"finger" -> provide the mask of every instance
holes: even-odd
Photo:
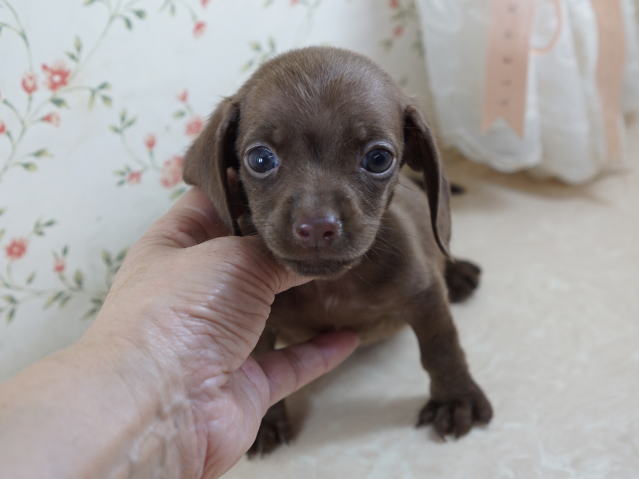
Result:
[[[186,248],[203,242],[209,239],[229,234],[213,205],[205,194],[199,188],[192,188],[183,195],[173,206],[169,211],[155,222],[144,236],[145,240],[154,244],[176,248]]]
[[[349,331],[322,334],[307,342],[268,353],[256,359],[268,380],[270,388],[270,406],[334,368],[349,356],[357,346],[359,342],[358,336],[354,333]]]
[[[261,239],[258,236],[242,237],[242,247],[247,249],[250,253],[246,263],[247,269],[256,273],[256,278],[260,278],[265,285],[276,295],[295,286],[301,285],[313,280],[313,278],[308,276],[303,276],[294,272],[277,261]]]
[[[236,316],[238,320],[247,321],[259,319],[261,323],[260,331],[270,311],[275,295],[288,289],[311,281],[313,277],[304,277],[291,271],[276,260],[261,238],[254,236],[237,237],[237,236],[213,239],[185,250],[185,255],[193,263],[209,265],[217,283],[224,288],[217,288],[218,311],[221,305],[230,312],[237,310],[238,315],[226,314],[228,318]],[[260,317],[244,314],[248,311],[258,312],[250,306],[257,302],[268,308]]]

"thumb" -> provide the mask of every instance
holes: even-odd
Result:
[[[154,223],[144,236],[145,241],[154,245],[176,248],[186,248],[203,242],[211,238],[215,238],[229,234],[212,203],[204,193],[198,188],[193,188],[188,191],[161,217]]]
[[[312,281],[313,277],[302,276],[294,272],[278,262],[260,238],[256,236],[250,236],[239,238],[229,238],[229,241],[237,241],[238,246],[241,247],[248,256],[245,264],[247,268],[246,272],[248,273],[252,271],[262,279],[262,283],[274,294],[278,294],[289,289]]]
[[[196,338],[202,335],[202,327],[206,328],[206,337],[214,338],[217,345],[232,345],[218,348],[228,367],[234,369],[240,366],[250,354],[264,328],[276,295],[285,290],[312,280],[293,273],[278,263],[258,237],[220,237],[177,251],[178,260],[171,259],[172,296],[178,299],[178,309],[186,318],[195,319],[186,323],[196,326]]]
[[[214,282],[224,290],[224,299],[236,301],[238,305],[247,306],[242,297],[249,296],[271,305],[275,295],[295,286],[311,281],[312,277],[304,277],[293,272],[278,262],[259,237],[255,236],[237,237],[239,236],[215,238],[184,250],[184,254],[190,258],[189,264],[198,265],[209,265],[207,269],[211,275],[209,282],[212,286]]]
[[[340,331],[320,335],[307,342],[264,354],[256,359],[268,381],[270,391],[269,406],[289,395],[320,376],[330,371],[346,359],[355,349],[359,343],[358,335],[350,331]]]

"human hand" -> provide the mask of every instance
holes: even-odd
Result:
[[[84,346],[117,344],[117,349],[141,351],[136,358],[134,381],[127,370],[124,382],[130,386],[132,396],[139,400],[147,394],[146,382],[165,384],[159,392],[162,402],[160,415],[174,415],[175,428],[162,429],[161,439],[174,435],[168,446],[181,464],[181,477],[217,477],[231,467],[251,445],[262,417],[269,406],[331,369],[348,356],[358,344],[355,333],[344,332],[321,335],[307,343],[272,352],[258,358],[249,357],[265,325],[275,294],[310,280],[295,275],[277,264],[256,237],[223,237],[226,232],[209,200],[198,189],[190,191],[131,248],[98,317],[81,341]]]

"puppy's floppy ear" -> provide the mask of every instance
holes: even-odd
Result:
[[[412,168],[423,173],[424,184],[428,200],[433,234],[439,248],[446,257],[450,257],[448,249],[450,236],[449,186],[442,170],[439,154],[433,137],[422,116],[414,106],[408,104],[404,111],[404,160]]]
[[[239,235],[239,229],[232,212],[237,202],[229,187],[227,176],[227,168],[239,169],[239,164],[235,149],[235,143],[239,119],[239,104],[232,98],[226,98],[217,107],[203,130],[187,152],[185,160],[183,176],[185,183],[200,187],[212,201],[220,217],[229,230],[235,235]]]

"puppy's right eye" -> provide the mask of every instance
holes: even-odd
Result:
[[[246,164],[255,175],[259,177],[264,177],[279,166],[279,161],[275,153],[265,146],[258,146],[249,151],[246,157]]]

